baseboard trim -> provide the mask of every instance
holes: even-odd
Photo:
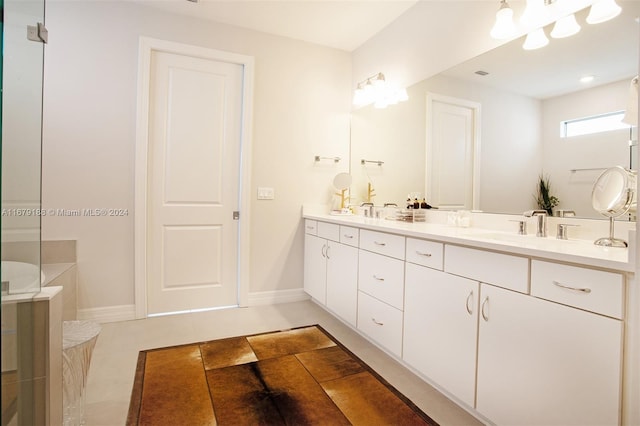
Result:
[[[104,323],[122,321],[131,320],[135,319],[135,305],[118,305],[118,306],[84,309],[78,309],[77,314],[77,318],[80,320],[91,320],[100,323]]]
[[[90,320],[103,323],[132,320],[136,319],[136,312],[135,305],[120,305],[116,306],[85,309],[78,309],[76,317],[80,320]],[[311,297],[301,289],[288,289],[284,290],[257,292],[253,292],[249,294],[248,306],[255,306],[275,304],[297,302],[307,300]]]
[[[248,306],[254,306],[275,304],[297,302],[307,300],[311,297],[302,289],[298,289],[293,289],[258,292],[250,292],[249,295]]]

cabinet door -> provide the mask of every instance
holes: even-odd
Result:
[[[481,288],[477,389],[477,410],[497,425],[618,425],[620,417],[622,325],[621,321],[483,284]]]
[[[339,243],[329,242],[326,253],[327,257],[326,306],[333,312],[352,325],[356,326],[357,300],[358,256],[358,248]]]
[[[407,263],[405,283],[405,314],[403,348],[403,358],[407,363],[465,403],[470,407],[474,406],[479,283],[474,281],[425,267]]]
[[[305,237],[304,270],[304,290],[313,298],[323,305],[326,303],[326,258],[327,240],[308,234]]]

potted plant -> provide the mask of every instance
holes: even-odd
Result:
[[[553,215],[553,208],[559,204],[559,200],[555,195],[551,195],[550,180],[549,176],[541,174],[538,179],[538,183],[537,192],[535,196],[536,201],[539,209],[546,211],[549,216]]]

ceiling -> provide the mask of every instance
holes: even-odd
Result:
[[[267,33],[288,37],[351,52],[389,24],[415,4],[418,0],[200,0],[196,3],[185,0],[132,0],[142,4],[170,12],[238,26]]]

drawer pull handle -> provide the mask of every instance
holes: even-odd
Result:
[[[472,303],[473,294],[473,290],[471,290],[466,300],[466,309],[468,313],[468,314],[473,315],[473,312],[470,306],[471,301]]]
[[[487,295],[482,303],[481,312],[482,317],[487,323],[489,319],[488,313],[485,309],[488,305],[489,299]]]
[[[344,237],[349,239],[353,239],[354,237],[353,235],[345,234],[343,234]]]
[[[327,245],[325,244],[323,244],[321,251],[323,257],[326,258],[327,256],[326,252],[327,248]]]
[[[377,276],[375,275],[373,275],[373,278],[378,281],[385,281],[385,279]]]
[[[326,257],[327,259],[331,259],[330,254],[330,246],[327,245],[326,253]]]
[[[432,257],[432,254],[431,253],[427,253],[421,252],[416,250],[416,253],[421,256],[430,257]]]
[[[305,227],[309,230],[313,230],[316,228],[312,226],[310,226]]]
[[[382,242],[374,241],[374,244],[381,246],[386,246],[386,243]]]
[[[385,324],[381,322],[378,322],[375,318],[371,318],[372,322],[373,322],[377,325],[382,326]]]
[[[573,287],[566,285],[554,280],[553,284],[559,287],[570,290],[575,291],[586,293],[591,293],[591,289],[589,288],[579,288]]]

